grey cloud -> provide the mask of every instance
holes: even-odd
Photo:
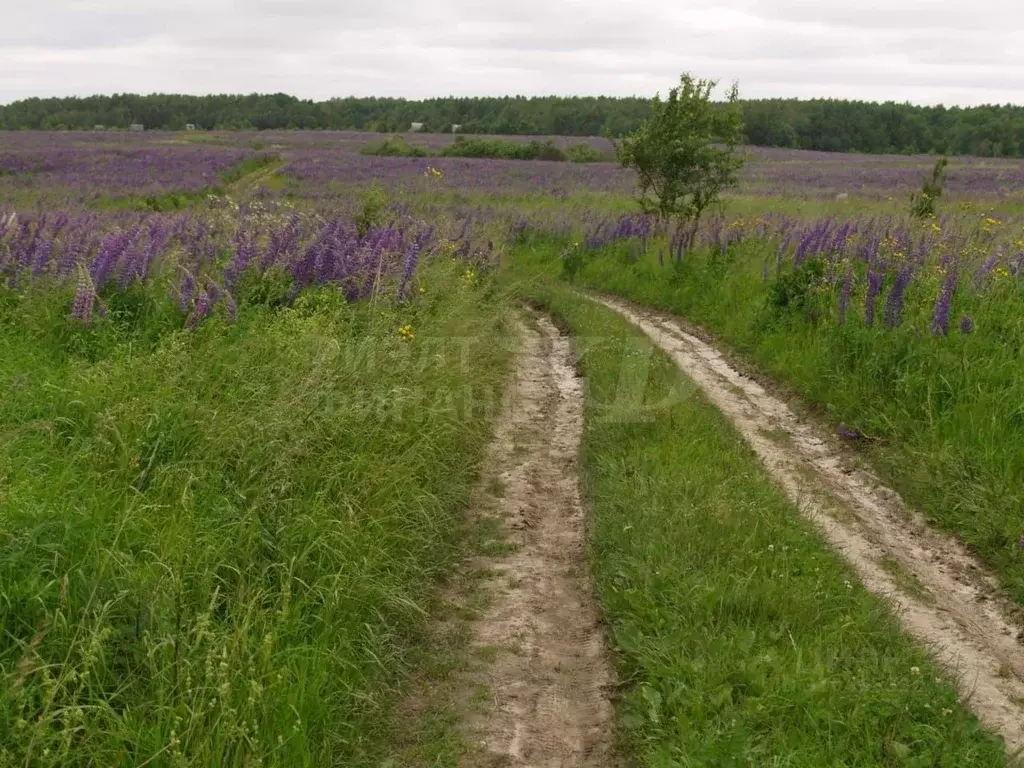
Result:
[[[651,0],[641,5],[603,0],[526,0],[499,4],[482,0],[182,0],[172,3],[143,0],[42,0],[5,9],[0,34],[0,103],[29,95],[135,91],[223,92],[284,91],[315,98],[352,94],[401,96],[575,93],[625,95],[667,90],[683,70],[728,81],[738,78],[745,96],[829,96],[955,103],[1024,101],[1024,50],[1017,44],[1024,22],[1024,11],[1015,0],[991,0],[983,13],[961,0],[709,0]]]

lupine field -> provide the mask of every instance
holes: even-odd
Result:
[[[0,627],[0,766],[378,765],[442,575],[467,554],[460,523],[512,355],[509,313],[521,291],[505,276],[513,266],[679,313],[704,328],[798,395],[824,418],[875,437],[863,448],[891,483],[943,528],[958,535],[991,567],[1016,602],[1024,599],[1024,161],[953,158],[937,218],[920,221],[908,216],[909,200],[935,159],[751,149],[740,186],[690,239],[635,212],[633,177],[615,164],[362,155],[372,134],[318,132],[89,134],[0,134]],[[437,150],[452,137],[410,135],[407,140]]]

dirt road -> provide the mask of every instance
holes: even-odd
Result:
[[[466,766],[534,766],[541,767],[608,766],[613,764],[613,712],[608,696],[611,673],[586,560],[586,518],[578,490],[578,453],[583,424],[583,389],[573,365],[569,340],[544,316],[532,312],[521,324],[523,342],[514,377],[506,392],[502,413],[474,503],[475,514],[494,517],[514,549],[474,563],[492,574],[484,586],[488,605],[472,624],[474,657],[488,660],[468,675],[462,700],[477,699],[464,713],[466,737],[477,748],[463,760]]]
[[[714,347],[686,330],[678,320],[613,299],[595,298],[640,328],[696,382],[714,404],[728,416],[790,498],[856,570],[867,588],[889,599],[905,630],[932,649],[938,659],[957,676],[961,696],[987,727],[1003,736],[1011,753],[1024,748],[1024,637],[1015,617],[1020,612],[999,598],[995,581],[957,540],[934,530],[907,509],[897,494],[868,472],[856,467],[846,449],[835,439],[795,415],[783,401],[735,369]]]

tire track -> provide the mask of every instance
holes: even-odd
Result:
[[[583,388],[573,366],[570,343],[545,316],[531,312],[527,322],[520,322],[522,346],[474,502],[475,514],[494,518],[515,550],[510,554],[481,558],[473,564],[493,575],[483,587],[488,604],[471,626],[473,655],[488,661],[466,677],[462,695],[464,730],[469,742],[478,747],[463,759],[463,766],[546,766],[563,768],[613,765],[613,711],[608,695],[612,675],[586,560],[586,521],[578,486],[578,453],[583,427]],[[487,692],[482,706],[469,706],[474,690]]]
[[[985,726],[1003,737],[1011,754],[1024,751],[1024,635],[1015,618],[1020,611],[998,596],[997,582],[956,539],[932,530],[921,517],[910,512],[897,494],[868,472],[855,468],[838,444],[798,418],[785,404],[751,379],[737,372],[714,347],[684,330],[679,321],[616,299],[590,297],[626,318],[649,336],[736,426],[789,497],[855,569],[868,589],[889,599],[904,629],[933,651],[939,661],[955,675],[961,696]]]

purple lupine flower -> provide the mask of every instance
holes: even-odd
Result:
[[[330,237],[325,239],[316,255],[313,265],[312,274],[313,281],[318,284],[323,284],[329,282],[332,278],[335,271],[338,247],[337,238]]]
[[[406,248],[403,259],[403,266],[398,289],[397,297],[399,301],[405,300],[409,284],[414,274],[419,261],[420,247],[418,241],[414,241]]]
[[[137,229],[126,232],[120,232],[109,235],[103,240],[90,266],[90,276],[97,289],[103,286],[114,271],[122,255],[131,243],[133,236],[137,234]]]
[[[196,283],[194,275],[190,272],[186,270],[179,291],[179,308],[184,313],[188,312],[191,306],[194,295],[195,295]]]
[[[224,279],[226,287],[233,288],[236,284],[238,279],[252,261],[256,254],[256,244],[252,234],[240,228],[234,237],[235,252],[233,257],[224,270]]]
[[[209,314],[213,303],[210,296],[205,289],[201,289],[192,311],[187,319],[186,324],[188,328],[193,329],[197,326],[199,322]]]
[[[848,220],[837,230],[833,236],[831,243],[831,251],[838,253],[843,252],[849,239],[853,234],[855,230],[854,223]]]
[[[805,260],[812,245],[813,239],[813,230],[807,230],[801,238],[794,254],[794,267],[798,268]]]
[[[95,288],[88,271],[84,266],[79,265],[76,283],[76,290],[72,308],[71,316],[87,325],[91,325],[96,296]]]
[[[125,250],[122,260],[120,271],[119,286],[122,291],[126,289],[130,283],[137,279],[141,279],[144,270],[143,261],[144,257],[142,249],[137,241]]]
[[[998,263],[1001,254],[998,252],[989,256],[976,271],[972,279],[972,287],[977,290],[986,276],[989,275]]]
[[[302,258],[296,260],[291,266],[291,272],[293,280],[290,295],[293,300],[300,291],[312,282],[314,266],[322,246],[319,241],[313,241],[306,249]]]
[[[875,264],[881,243],[880,239],[877,235],[873,235],[864,242],[859,253],[860,257],[867,265],[871,266]]]
[[[968,315],[964,314],[961,318],[960,323],[960,329],[962,334],[968,335],[974,332],[974,324],[972,318]]]
[[[608,242],[608,239],[603,235],[603,231],[608,224],[608,220],[602,219],[598,224],[593,233],[586,238],[585,245],[587,249],[595,250],[600,248]]]
[[[11,256],[10,263],[10,271],[16,276],[24,272],[31,262],[39,232],[45,224],[45,213],[34,226],[28,219],[23,220],[19,227],[17,236],[8,244]]]
[[[404,254],[402,270],[398,291],[398,297],[401,301],[406,297],[409,285],[418,265],[422,251],[433,237],[433,227],[429,227],[417,235],[413,242],[408,246]]]
[[[837,437],[843,440],[852,441],[858,441],[862,440],[866,437],[862,431],[858,429],[849,427],[841,422],[837,429]]]
[[[958,281],[958,271],[951,266],[947,271],[944,282],[935,303],[931,330],[934,335],[947,335],[949,327],[949,314]]]
[[[138,275],[139,279],[145,279],[149,274],[151,266],[156,257],[162,252],[171,236],[165,222],[161,220],[157,220],[150,223],[148,230],[148,241],[142,256]]]
[[[97,246],[97,237],[92,230],[95,222],[89,218],[85,218],[76,221],[65,237],[62,250],[57,259],[56,274],[60,277],[70,274],[84,258],[91,251]]]
[[[38,239],[35,244],[31,258],[30,267],[32,277],[39,277],[45,270],[53,255],[55,243],[51,237],[47,236]]]
[[[236,301],[230,292],[225,292],[224,297],[224,301],[229,318],[233,323],[236,319],[237,321],[238,309]]]
[[[884,318],[885,328],[895,328],[900,324],[904,302],[905,291],[912,278],[912,270],[907,266],[897,276],[886,302]]]
[[[854,273],[852,267],[848,267],[845,274],[843,281],[838,304],[838,324],[843,325],[845,322],[849,300],[851,296],[854,280]]]
[[[883,280],[883,276],[873,269],[869,269],[867,276],[867,288],[864,313],[866,327],[873,327],[875,316],[877,299],[880,292]]]

